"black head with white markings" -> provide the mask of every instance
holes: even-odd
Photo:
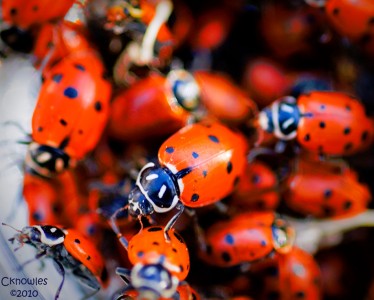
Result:
[[[301,114],[294,97],[287,96],[280,99],[274,102],[271,106],[264,109],[260,112],[259,117],[259,122],[261,127],[266,131],[274,134],[278,138],[282,140],[290,140],[296,137],[297,132],[297,128],[300,120]]]
[[[36,225],[34,226],[27,226],[17,233],[14,237],[10,239],[11,242],[18,241],[21,245],[26,244],[30,244],[38,249],[42,250],[48,247],[52,247],[64,243],[65,235],[63,231],[57,227],[48,225],[40,226]]]
[[[131,283],[134,288],[138,291],[139,295],[139,299],[145,299],[154,300],[162,298],[171,298],[175,293],[177,289],[179,282],[178,278],[172,275],[165,267],[163,263],[163,258],[162,256],[159,262],[147,264],[138,263],[132,268],[131,275]]]
[[[129,195],[129,214],[135,217],[142,215],[149,215],[154,212],[161,213],[167,212],[173,209],[179,201],[179,190],[176,178],[168,169],[157,166],[153,163],[149,163],[144,166],[137,177],[136,186]]]
[[[182,69],[177,70],[173,70],[168,74],[167,79],[170,85],[175,99],[179,105],[188,111],[193,111],[199,108],[200,102],[200,91],[199,87],[192,74]]]
[[[26,166],[31,169],[35,173],[44,177],[52,177],[54,174],[62,172],[73,165],[73,162],[69,156],[60,148],[51,147],[46,145],[41,145],[34,142],[29,145],[29,147],[26,159]]]

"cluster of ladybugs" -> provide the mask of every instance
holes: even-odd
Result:
[[[64,18],[76,0],[3,0],[2,5],[3,22],[10,26],[1,32],[2,39],[15,51],[32,52],[36,68],[41,69],[43,81],[32,118],[32,129],[25,163],[23,195],[28,205],[30,225],[19,231],[10,241],[34,246],[37,250],[36,258],[50,257],[55,261],[60,274],[64,276],[66,269],[95,291],[106,287],[116,275],[124,280],[123,287],[114,295],[113,299],[250,299],[254,297],[270,299],[318,299],[322,297],[319,268],[312,256],[294,245],[295,231],[277,212],[281,204],[291,211],[316,217],[347,217],[365,211],[371,196],[368,186],[359,182],[357,174],[342,161],[330,158],[349,156],[368,149],[374,137],[373,119],[368,117],[360,100],[345,92],[327,91],[312,79],[291,96],[284,96],[284,80],[276,92],[283,96],[277,99],[270,95],[267,84],[277,89],[276,68],[268,63],[258,64],[257,72],[249,74],[252,96],[264,101],[254,101],[227,76],[217,72],[198,70],[198,59],[194,60],[195,70],[187,71],[173,53],[190,38],[190,46],[202,54],[217,49],[233,24],[233,11],[208,11],[206,21],[196,21],[183,2],[164,0],[96,0],[80,3],[75,9],[83,14],[82,20],[68,21]],[[373,27],[374,7],[370,0],[329,0],[323,11],[335,31],[355,42],[369,39]],[[209,289],[213,282],[196,273],[208,265],[229,270],[262,274],[273,271],[264,283],[266,292],[262,295],[243,295],[232,287],[215,293]],[[309,10],[324,5],[325,1],[292,4]],[[279,3],[270,1],[263,9],[265,19]],[[308,24],[300,24],[299,37],[309,30]],[[56,290],[55,299],[59,298],[64,280]],[[288,49],[280,50],[279,57],[289,56]],[[273,74],[261,83],[262,74]],[[172,14],[175,18],[173,23],[168,21]],[[178,231],[185,234],[187,243]]]

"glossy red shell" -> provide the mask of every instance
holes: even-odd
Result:
[[[162,255],[165,256],[168,265],[173,267],[169,271],[181,281],[185,279],[189,272],[190,266],[189,253],[186,245],[182,237],[172,228],[168,233],[171,241],[165,240],[164,228],[159,226],[152,226],[144,229],[130,239],[128,247],[128,251],[129,259],[132,264],[140,263],[145,264],[150,263],[154,263],[157,258]]]
[[[190,169],[190,172],[182,178],[179,184],[181,202],[188,207],[198,207],[205,206],[220,200],[231,193],[244,170],[246,163],[247,145],[246,141],[242,135],[232,131],[225,126],[217,122],[200,122],[183,128],[164,142],[159,149],[158,156],[161,165],[170,169],[175,175],[178,171]]]
[[[65,59],[50,70],[49,75],[42,86],[32,119],[32,137],[37,143],[57,148],[61,147],[70,157],[77,159],[81,159],[96,146],[106,125],[109,113],[109,102],[111,95],[111,85],[102,78],[102,73],[92,72],[92,66],[82,57],[73,56]]]
[[[108,127],[110,135],[118,139],[125,140],[136,140],[173,133],[186,125],[191,115],[178,104],[173,98],[172,92],[165,78],[159,75],[150,75],[150,76],[135,83],[130,88],[119,93],[114,99],[111,108],[111,113]]]
[[[302,147],[309,150],[326,154],[335,155],[350,155],[368,147],[372,141],[374,136],[374,122],[366,116],[364,106],[355,98],[340,92],[310,92],[312,93],[302,95],[298,98],[297,103],[301,113],[305,115],[300,120],[297,131],[297,140]]]

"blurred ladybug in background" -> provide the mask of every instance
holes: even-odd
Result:
[[[111,95],[111,85],[102,78],[103,74],[100,61],[87,53],[67,57],[51,69],[41,88],[39,96],[32,119],[32,139],[26,159],[26,165],[29,170],[44,177],[50,177],[55,173],[59,173],[74,165],[76,160],[81,159],[96,146],[106,125],[109,114],[109,103]],[[91,63],[93,60],[97,65]]]
[[[322,299],[321,278],[321,272],[319,266],[313,256],[298,247],[293,247],[291,251],[285,254],[277,253],[271,258],[253,265],[252,272],[261,279],[263,288],[255,299],[263,300],[275,298],[283,300],[300,299],[317,300]]]
[[[247,144],[243,136],[232,131],[218,122],[201,122],[183,128],[164,142],[159,149],[158,155],[159,165],[152,162],[145,165],[138,175],[135,188],[129,194],[129,212],[132,217],[147,216],[153,213],[166,213],[175,208],[179,210],[166,226],[167,230],[172,226],[183,211],[184,207],[201,207],[217,202],[232,192],[244,170],[246,162]]]
[[[365,211],[372,197],[368,186],[363,184],[358,181],[358,176],[356,172],[348,168],[339,171],[333,170],[331,165],[327,162],[323,162],[319,163],[314,161],[307,162],[298,160],[297,166],[295,172],[288,177],[286,184],[286,190],[284,196],[285,204],[293,210],[304,215],[311,215],[318,218],[329,217],[349,217]]]
[[[159,226],[152,226],[144,229],[130,239],[128,243],[122,235],[120,241],[128,252],[129,259],[133,266],[131,270],[121,268],[117,268],[117,272],[128,285],[123,290],[118,293],[120,295],[115,299],[120,299],[120,296],[128,290],[135,289],[138,294],[139,299],[167,299],[172,298],[177,291],[179,283],[183,284],[183,280],[187,277],[190,267],[189,253],[186,245],[183,239],[174,229],[170,229],[165,237],[164,233],[165,229]]]
[[[338,156],[354,154],[367,148],[373,140],[374,132],[373,120],[366,116],[365,109],[358,99],[346,94],[339,92],[317,91],[301,95],[296,99],[292,97],[284,97],[276,101],[270,106],[261,111],[258,118],[260,127],[265,131],[273,133],[278,139],[286,141],[295,139],[304,149],[326,155],[334,155]]]
[[[13,49],[17,51],[30,52],[33,47],[33,40],[41,25],[50,21],[62,20],[66,14],[76,1],[74,0],[55,1],[47,0],[39,0],[35,1],[23,0],[3,0],[1,8],[3,21],[11,26],[11,27],[2,31],[1,36],[2,40],[6,43]]]
[[[224,122],[235,125],[243,123],[252,118],[257,112],[256,104],[226,76],[209,72],[199,71],[192,73],[182,69],[178,69],[170,71],[166,77],[155,74],[149,76],[139,81],[116,96],[113,102],[109,124],[109,134],[120,140],[137,140],[174,133],[184,126],[207,115],[213,116]]]
[[[72,229],[62,229],[58,227],[47,225],[38,226],[38,225],[24,227],[22,230],[16,230],[19,232],[13,237],[8,240],[13,243],[16,241],[22,246],[28,244],[36,248],[38,252],[34,258],[39,259],[44,257],[48,257],[54,260],[58,273],[62,276],[62,280],[55,294],[55,299],[58,299],[65,279],[65,270],[71,270],[74,275],[87,286],[97,291],[104,285],[106,285],[107,275],[104,261],[101,255],[89,239],[85,238],[79,231]]]
[[[272,212],[248,212],[235,215],[231,220],[217,222],[207,229],[203,239],[205,245],[201,245],[199,256],[206,263],[221,267],[229,267],[260,260],[267,257],[275,251],[282,253],[288,253],[291,249],[293,245],[295,234],[294,230],[282,219],[278,217]]]

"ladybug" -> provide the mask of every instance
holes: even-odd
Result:
[[[80,232],[74,229],[62,229],[58,227],[49,225],[35,225],[33,226],[26,226],[11,238],[8,240],[13,244],[16,240],[20,245],[28,244],[36,248],[38,252],[34,258],[40,259],[44,257],[52,258],[54,261],[60,275],[62,275],[62,280],[55,294],[55,299],[58,299],[64,282],[66,270],[71,270],[76,277],[86,285],[97,291],[102,287],[106,285],[107,275],[103,259],[101,255],[89,239],[85,238]]]
[[[129,212],[132,217],[147,216],[153,213],[166,213],[177,207],[180,211],[172,218],[166,228],[170,228],[183,211],[184,207],[201,207],[217,202],[232,192],[245,168],[246,162],[246,155],[248,146],[243,136],[231,130],[218,122],[201,122],[184,127],[165,141],[160,147],[158,153],[158,164],[151,162],[145,165],[138,175],[135,188],[129,193]]]
[[[289,252],[293,245],[295,233],[293,228],[288,225],[284,220],[278,217],[272,212],[265,212],[254,211],[243,213],[236,215],[230,220],[217,222],[208,228],[203,238],[205,245],[201,245],[200,258],[205,262],[220,267],[230,267],[245,263],[257,261],[266,258],[275,252],[285,253]]]
[[[335,30],[342,35],[345,36],[354,41],[368,42],[371,38],[374,32],[372,28],[374,12],[374,3],[370,0],[360,0],[356,1],[344,0],[306,0],[306,2],[313,6],[324,7],[324,11],[328,20]]]
[[[263,289],[257,299],[261,300],[264,299],[298,299],[317,300],[322,299],[321,274],[319,266],[313,256],[305,251],[297,247],[293,247],[291,251],[285,254],[277,253],[274,257],[253,266],[252,271],[255,275],[260,276],[263,283]]]
[[[130,88],[119,93],[113,101],[109,125],[109,135],[121,140],[136,140],[171,134],[188,124],[200,119],[209,114],[224,122],[236,125],[245,122],[257,113],[256,104],[226,76],[217,73],[198,71],[191,73],[183,69],[176,69],[169,72],[166,77],[158,74],[153,74],[133,84]]]
[[[272,210],[276,209],[279,203],[280,199],[277,174],[267,165],[260,161],[254,161],[252,162],[248,162],[244,173],[231,197],[231,201],[230,203],[236,207],[245,208],[249,208],[259,210]]]
[[[374,136],[374,129],[373,122],[370,118],[366,116],[364,107],[357,98],[341,92],[321,91],[316,91],[301,95],[296,99],[289,96],[281,98],[276,101],[270,106],[261,111],[258,118],[260,126],[263,130],[273,133],[277,138],[285,141],[296,139],[300,146],[310,151],[317,152],[322,155],[351,155],[368,147]]]
[[[359,182],[357,173],[351,169],[347,168],[338,172],[332,169],[330,165],[326,162],[319,164],[313,161],[308,162],[299,162],[297,170],[288,177],[286,184],[286,190],[284,196],[284,200],[286,205],[293,210],[304,215],[310,215],[318,218],[331,217],[347,217],[355,215],[365,211],[371,198],[371,194],[368,186]]]
[[[91,50],[90,44],[86,37],[83,27],[79,24],[68,21],[63,21],[56,23],[45,23],[40,29],[37,36],[33,50],[33,54],[36,59],[36,66],[39,67],[50,53],[46,68],[48,69],[60,61],[65,57],[74,52],[83,52]]]
[[[172,227],[165,236],[165,228],[160,226],[152,226],[142,230],[128,241],[123,236],[120,240],[123,245],[127,250],[129,259],[133,266],[131,271],[123,268],[117,268],[117,273],[129,286],[125,289],[135,289],[139,295],[139,299],[150,299],[171,298],[176,293],[179,283],[183,281],[187,276],[189,272],[190,266],[189,254],[188,249],[182,237]]]
[[[29,28],[33,25],[39,25],[51,21],[62,19],[75,2],[75,0],[58,1],[48,0],[35,0],[31,1],[27,0],[4,0],[1,7],[2,11],[2,15],[4,22],[12,25],[24,30]]]
[[[91,60],[98,61],[87,53],[83,55],[73,55],[66,58],[51,69],[41,88],[38,100],[32,118],[32,139],[26,159],[27,169],[44,177],[50,177],[74,165],[77,160],[81,159],[96,146],[105,127],[109,114],[109,102],[111,95],[111,85],[102,78],[101,68],[95,70]]]

